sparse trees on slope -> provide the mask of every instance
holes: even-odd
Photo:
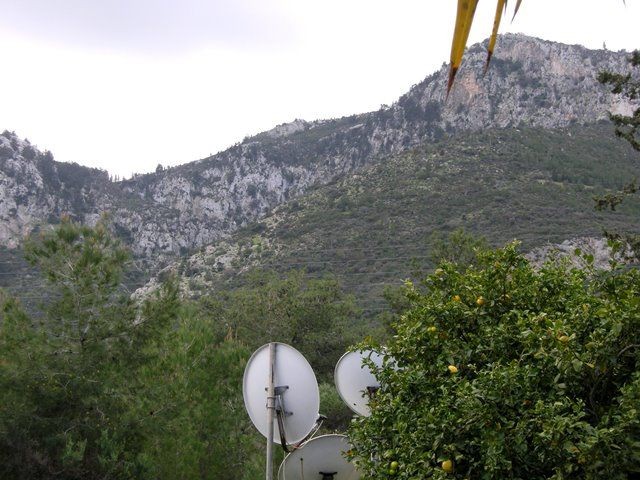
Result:
[[[626,74],[607,71],[603,71],[598,74],[598,80],[603,84],[610,86],[612,93],[619,95],[633,102],[637,102],[640,98],[640,77],[637,70],[640,65],[640,51],[634,51],[629,60],[632,70]],[[627,141],[635,150],[640,152],[640,106],[636,106],[631,115],[616,114],[610,113],[609,115],[616,128],[615,132],[617,136]],[[617,206],[622,203],[627,196],[637,194],[639,190],[635,178],[618,192],[595,197],[596,209],[601,210],[607,209],[616,210]],[[605,232],[606,236],[611,239],[628,245],[637,258],[640,258],[640,236],[629,232]]]
[[[599,73],[598,80],[602,83],[612,87],[612,93],[620,95],[626,98],[633,101],[640,99],[640,78],[637,73],[636,69],[640,66],[640,51],[636,50],[632,54],[629,60],[632,70],[630,73],[624,74],[606,71]],[[637,107],[631,115],[611,114],[610,117],[616,127],[616,135],[628,141],[635,150],[640,151],[640,107]]]

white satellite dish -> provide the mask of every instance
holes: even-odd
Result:
[[[335,385],[341,398],[354,412],[362,416],[370,416],[370,410],[368,404],[371,397],[381,385],[368,367],[362,363],[365,358],[370,358],[376,366],[381,366],[383,362],[383,356],[373,351],[356,351],[354,352],[348,352],[341,357],[336,365],[334,376]]]
[[[287,456],[280,466],[278,473],[278,480],[356,480],[360,478],[359,473],[355,470],[354,465],[348,462],[344,456],[345,452],[351,449],[347,437],[343,435],[332,434],[317,437],[309,441],[301,448],[295,450]]]
[[[315,374],[304,356],[294,348],[282,343],[275,343],[275,359],[273,368],[276,403],[276,410],[281,410],[284,436],[288,445],[299,443],[311,432],[319,416],[319,390]],[[255,351],[246,366],[243,379],[243,393],[245,406],[254,425],[262,435],[269,438],[269,428],[267,416],[267,392],[270,368],[269,343]],[[276,444],[281,442],[280,428],[276,420],[272,440]]]

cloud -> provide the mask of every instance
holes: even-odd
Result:
[[[276,3],[258,0],[23,0],[0,0],[0,28],[49,43],[136,53],[177,53],[209,46],[222,46],[242,49],[271,48],[283,45],[296,36],[294,25],[278,7]]]

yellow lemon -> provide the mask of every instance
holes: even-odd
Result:
[[[441,466],[443,470],[447,473],[449,473],[453,472],[453,462],[450,460],[446,460],[442,462]]]
[[[461,301],[461,297],[458,295],[454,295],[453,297],[453,301],[455,302],[459,302]]]
[[[437,328],[434,326],[429,326],[427,329],[427,331],[431,333],[436,332]]]
[[[453,365],[449,365],[448,368],[449,372],[452,374],[456,374],[458,372],[458,368],[457,367]]]
[[[485,301],[484,297],[481,296],[477,298],[476,303],[479,306],[483,306],[485,303]]]

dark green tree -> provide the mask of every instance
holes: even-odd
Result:
[[[479,236],[475,236],[467,232],[463,228],[459,228],[447,234],[438,231],[433,233],[429,239],[431,261],[435,265],[445,262],[455,263],[461,266],[467,266],[472,264],[477,261],[479,253],[489,248],[488,243],[484,237]]]
[[[56,229],[28,241],[25,256],[47,279],[47,295],[51,300],[42,306],[39,315],[29,316],[15,300],[5,299],[0,312],[0,478],[51,478],[80,479],[141,478],[144,472],[140,454],[143,431],[132,407],[145,388],[137,379],[141,366],[151,361],[154,354],[154,342],[168,326],[177,311],[177,289],[169,285],[154,299],[139,308],[122,287],[122,276],[129,254],[110,233],[102,221],[92,228],[64,219]]]
[[[251,353],[249,349],[231,340],[219,341],[211,317],[199,315],[195,308],[184,306],[174,329],[167,333],[156,361],[146,365],[140,374],[149,392],[139,404],[139,415],[145,427],[144,451],[150,478],[171,478],[229,480],[256,478],[263,469],[261,449],[262,444],[244,409],[241,380],[246,362]]]
[[[339,283],[332,279],[309,279],[303,272],[295,271],[282,278],[272,272],[257,272],[249,281],[247,286],[230,291],[218,292],[215,297],[203,299],[202,305],[212,317],[217,319],[221,336],[228,334],[232,338],[245,344],[252,350],[270,341],[279,341],[290,344],[302,352],[322,379],[331,381],[335,364],[351,342],[357,338],[358,332],[352,332],[350,328],[359,313],[353,297],[344,293]]]
[[[333,279],[310,279],[302,271],[294,271],[283,277],[274,272],[255,272],[246,286],[226,292],[218,292],[215,297],[202,299],[201,307],[217,326],[218,338],[223,336],[248,346],[251,351],[270,341],[279,341],[292,345],[302,353],[312,366],[320,384],[321,400],[321,412],[329,418],[324,424],[324,431],[344,431],[352,414],[340,399],[333,384],[333,373],[336,362],[351,343],[362,337],[363,331],[353,329],[360,314],[352,296],[344,293],[339,283]]]

